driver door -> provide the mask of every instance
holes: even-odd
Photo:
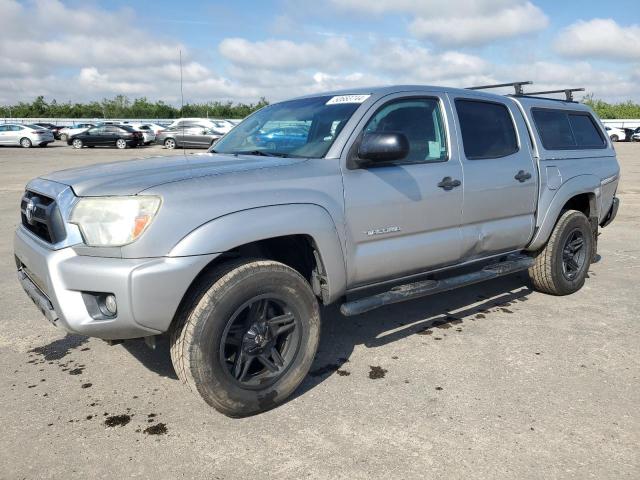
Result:
[[[347,242],[347,267],[349,288],[370,284],[396,277],[401,277],[457,262],[461,259],[461,226],[463,194],[463,175],[457,143],[452,141],[449,127],[452,114],[446,96],[422,92],[414,95],[404,94],[391,95],[380,100],[361,121],[347,145],[347,155],[356,155],[359,143],[365,134],[375,132],[401,132],[409,139],[410,153],[405,159],[383,164],[371,164],[365,168],[349,169],[347,159],[343,159],[343,173]],[[452,183],[457,183],[456,187],[446,188],[442,182],[447,176]]]

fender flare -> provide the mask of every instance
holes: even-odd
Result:
[[[541,223],[532,240],[525,250],[534,251],[543,247],[549,238],[561,213],[563,207],[572,197],[582,194],[590,194],[594,195],[594,201],[590,202],[591,211],[590,216],[599,218],[600,214],[600,178],[594,175],[579,175],[568,180],[559,188],[547,208]]]
[[[286,204],[253,208],[230,213],[212,220],[196,228],[179,241],[170,251],[168,257],[181,257],[225,252],[239,246],[261,240],[290,235],[308,235],[313,239],[326,275],[326,294],[325,303],[331,303],[344,294],[346,287],[346,273],[345,258],[341,241],[334,222],[327,210],[317,204]]]

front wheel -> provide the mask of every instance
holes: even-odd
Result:
[[[576,292],[584,285],[587,274],[594,252],[594,235],[587,217],[581,212],[573,210],[567,210],[560,217],[545,247],[537,253],[534,264],[529,270],[529,275],[535,289],[542,292],[554,295],[566,295]]]
[[[30,139],[25,137],[20,140],[20,145],[24,148],[30,148],[32,147],[32,143]]]
[[[127,148],[127,144],[125,140],[123,139],[118,139],[116,142],[116,147],[119,149],[125,149]]]
[[[241,260],[220,265],[205,277],[185,302],[185,307],[176,319],[171,331],[171,357],[177,375],[192,391],[196,392],[210,405],[229,417],[244,417],[268,410],[284,402],[304,379],[313,361],[319,341],[320,321],[318,302],[306,280],[295,270],[279,262],[264,260]]]
[[[610,137],[610,138],[612,142],[617,142],[619,141],[619,137],[615,134]]]

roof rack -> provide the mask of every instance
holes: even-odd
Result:
[[[566,101],[570,102],[574,102],[573,92],[584,91],[586,90],[583,88],[571,88],[567,89],[564,89],[544,91],[532,92],[528,92],[524,95],[528,96],[541,95],[560,93],[564,93],[566,97]]]
[[[504,87],[514,87],[516,95],[524,95],[523,89],[523,85],[529,85],[533,83],[532,81],[520,81],[518,82],[514,82],[499,84],[490,85],[478,86],[467,87],[467,89],[472,90],[480,90],[497,88]]]

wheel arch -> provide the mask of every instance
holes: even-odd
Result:
[[[257,257],[280,261],[299,271],[311,284],[315,294],[321,298],[324,304],[331,303],[343,295],[346,288],[346,272],[343,248],[333,220],[328,212],[322,207],[312,204],[289,204],[255,208],[232,213],[207,222],[194,230],[179,241],[169,253],[169,257],[175,257],[221,253],[203,271],[207,270],[231,258]]]
[[[544,213],[543,219],[532,240],[526,250],[533,251],[538,250],[546,244],[558,220],[564,211],[571,209],[580,211],[584,213],[596,229],[600,215],[600,179],[593,175],[581,175],[572,178],[563,184],[558,190]]]

